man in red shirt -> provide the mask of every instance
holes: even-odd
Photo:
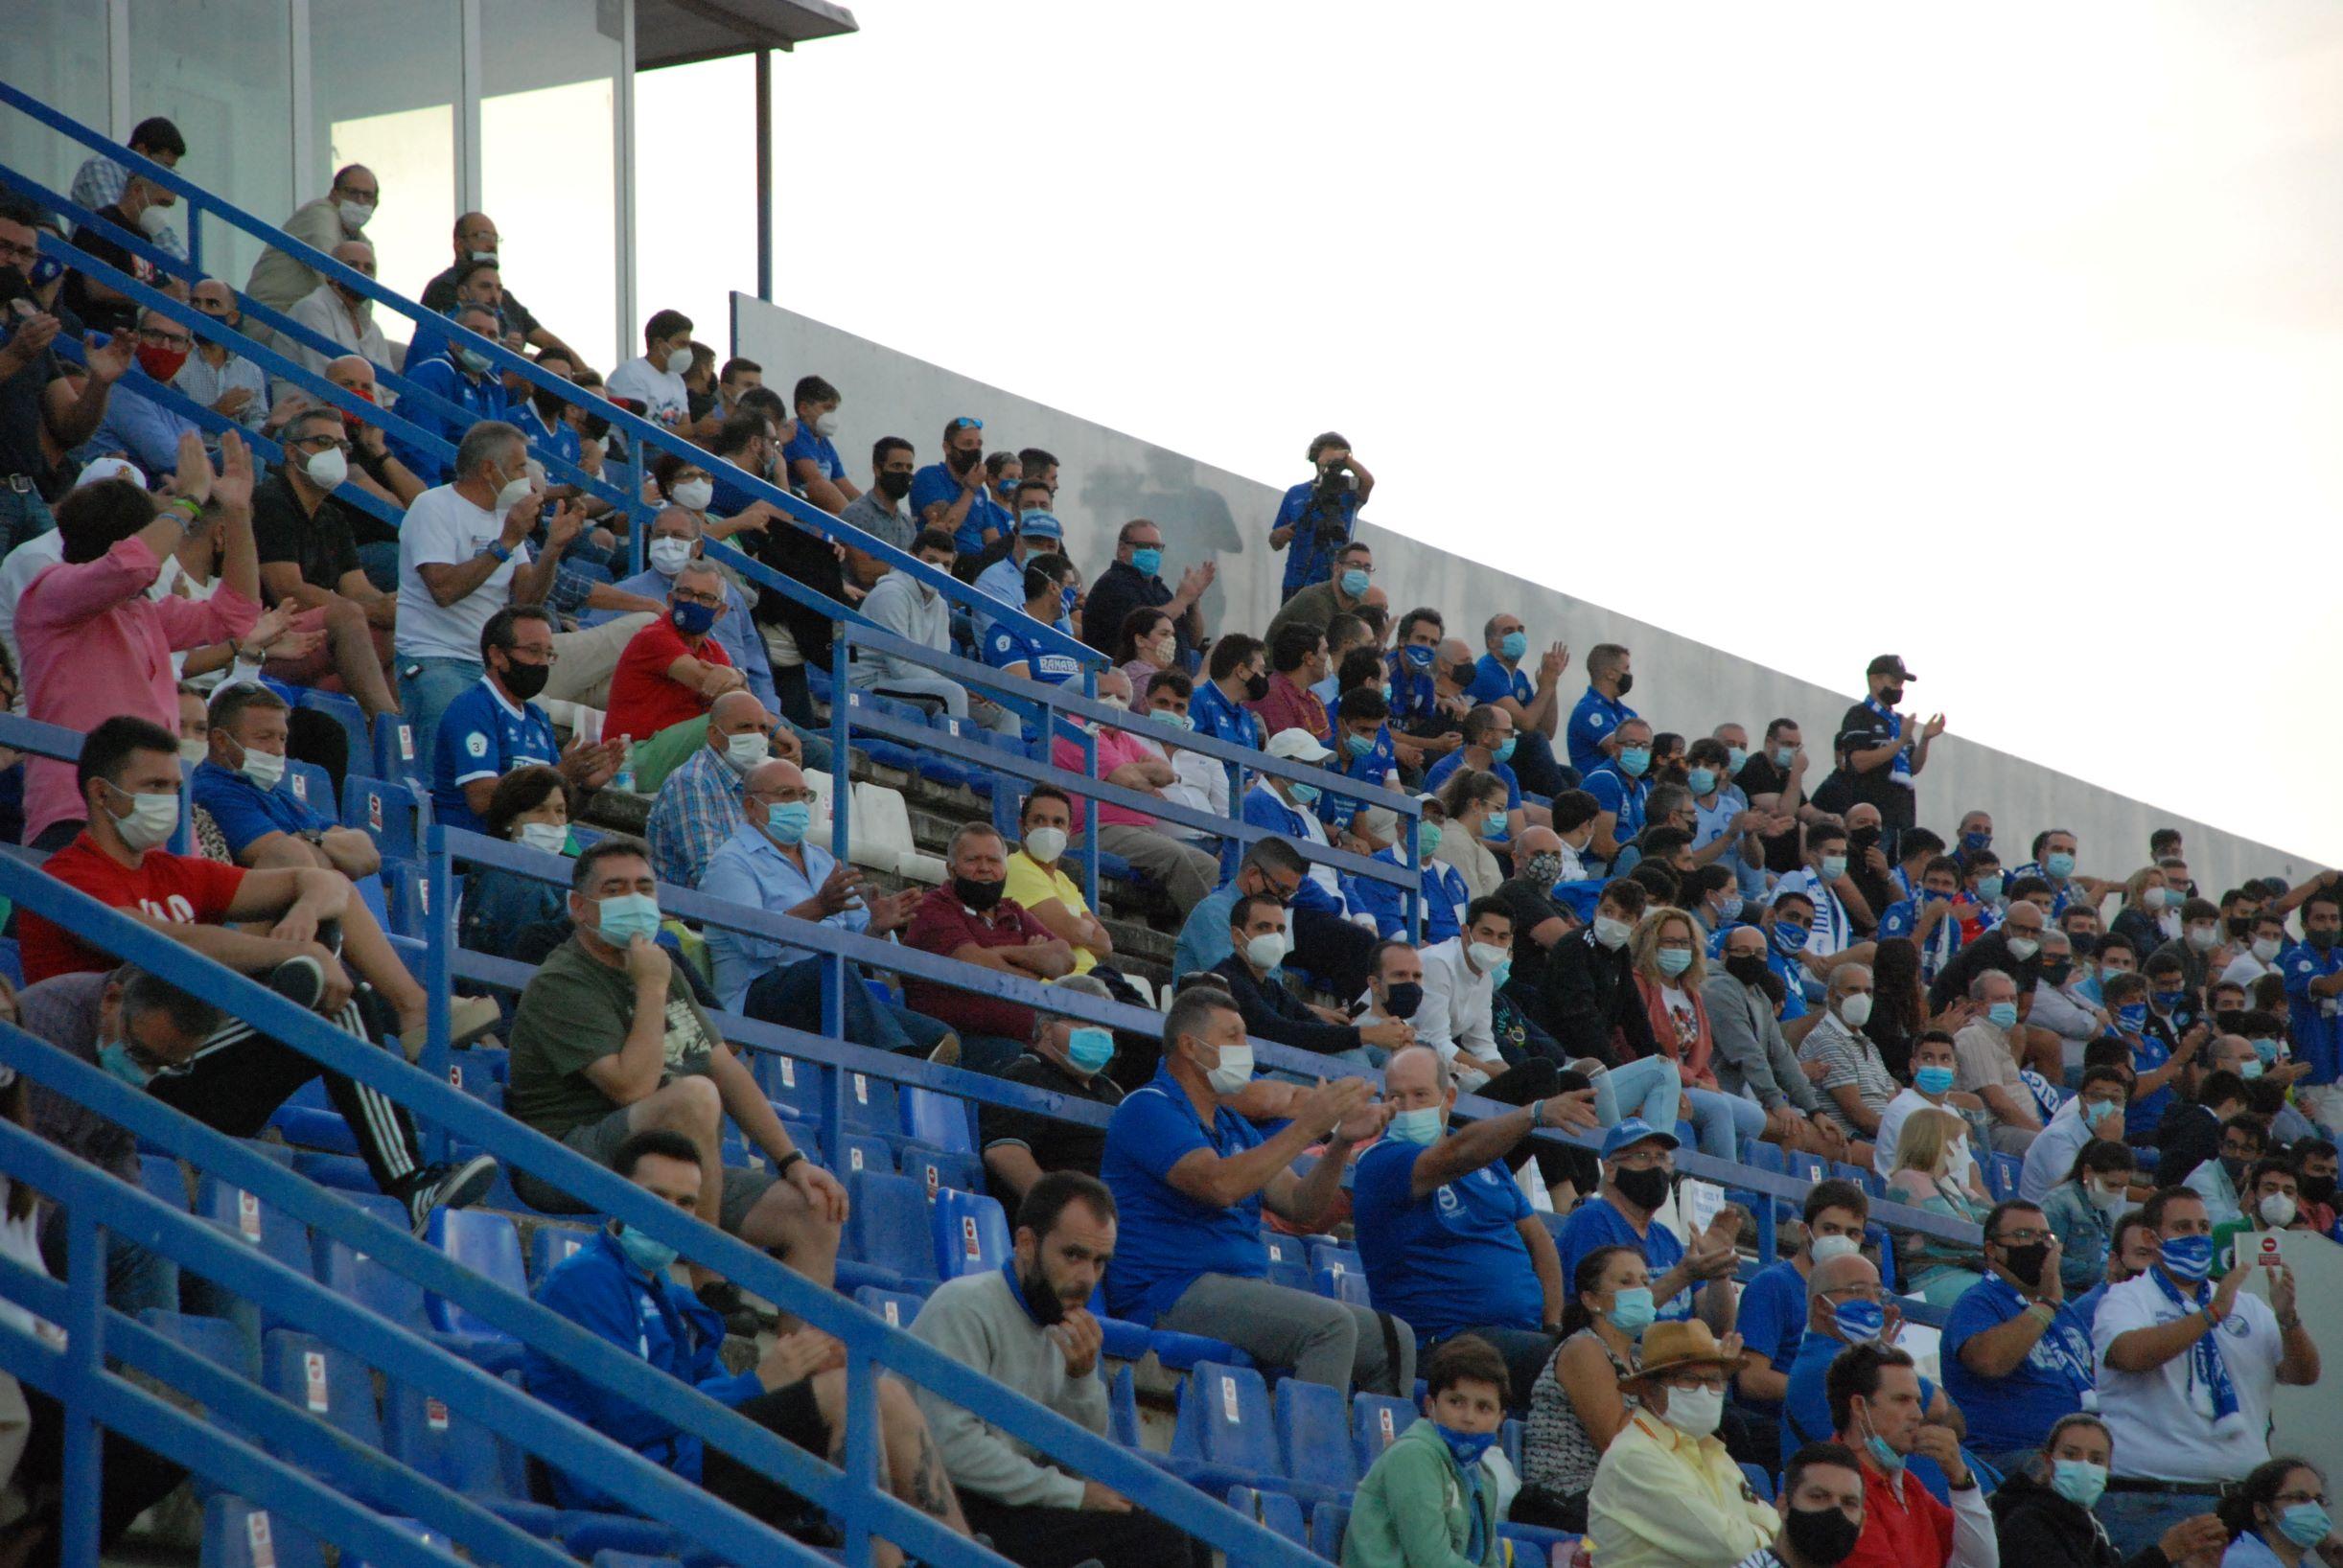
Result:
[[[1001,835],[986,822],[962,826],[947,848],[948,882],[925,895],[900,939],[909,947],[999,972],[1046,982],[1071,973],[1075,962],[1072,948],[1004,893],[1007,878],[1007,849]],[[1036,1019],[1032,1008],[1022,1003],[906,977],[904,982],[905,1005],[954,1028],[961,1037],[964,1064],[993,1072],[1013,1062],[1032,1040]]]
[[[668,614],[648,624],[628,644],[612,678],[605,733],[641,741],[677,723],[703,720],[714,699],[746,684],[711,631],[727,606],[724,582],[713,564],[693,560],[678,570],[670,594]]]
[[[178,737],[148,720],[127,715],[104,720],[85,738],[76,769],[87,827],[43,865],[49,875],[229,968],[253,976],[362,1039],[371,1039],[342,956],[389,1003],[421,1016],[422,997],[347,877],[324,868],[248,870],[162,849],[179,823]],[[179,1052],[130,1040],[105,1043],[100,1058],[108,1071],[214,1129],[241,1139],[255,1136],[294,1090],[321,1074],[383,1192],[406,1200],[419,1234],[433,1206],[463,1207],[486,1195],[497,1176],[497,1162],[481,1155],[453,1166],[425,1166],[410,1117],[394,1102],[230,1017],[213,1034]],[[28,984],[71,972],[114,970],[122,961],[26,910],[19,916],[21,960]]]
[[[1845,1568],[1998,1568],[1999,1555],[1994,1521],[1951,1427],[1926,1421],[1917,1372],[1910,1353],[1870,1340],[1850,1345],[1831,1362],[1825,1383],[1836,1440],[1861,1456],[1865,1495],[1863,1531],[1854,1551],[1844,1560]],[[1905,1472],[1906,1460],[1916,1451],[1937,1463],[1950,1484],[1953,1506],[1949,1509]]]
[[[1182,919],[1219,884],[1219,864],[1211,853],[1164,834],[1157,819],[1114,803],[1100,803],[1092,807],[1101,824],[1100,848],[1120,857],[1166,888]],[[1132,731],[1101,725],[1096,727],[1097,770],[1094,776],[1117,785],[1159,796],[1178,779],[1174,768],[1155,747]],[[1097,676],[1098,700],[1127,709],[1131,698],[1129,678],[1120,669],[1108,668]],[[1053,742],[1053,762],[1058,769],[1080,775],[1085,772],[1081,745],[1059,729]]]
[[[1243,704],[1260,719],[1264,734],[1272,735],[1286,728],[1302,728],[1322,741],[1331,739],[1331,725],[1324,703],[1309,688],[1326,678],[1327,657],[1323,628],[1304,623],[1291,623],[1279,629],[1269,640],[1268,655],[1272,669],[1264,697]]]

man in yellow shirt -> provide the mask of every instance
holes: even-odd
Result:
[[[1588,1538],[1599,1568],[1730,1568],[1773,1541],[1781,1524],[1775,1509],[1758,1498],[1717,1436],[1728,1380],[1742,1361],[1740,1336],[1729,1333],[1720,1345],[1707,1324],[1695,1320],[1654,1324],[1643,1336],[1641,1368],[1620,1380],[1643,1401],[1602,1456],[1589,1495]]]
[[[1021,806],[1019,821],[1020,847],[1008,858],[1006,894],[1074,949],[1075,974],[1086,975],[1113,955],[1112,937],[1089,907],[1079,885],[1062,865],[1074,819],[1069,795],[1050,784],[1036,784],[1032,790]]]

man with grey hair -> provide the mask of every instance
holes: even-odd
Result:
[[[378,364],[388,365],[392,361],[386,337],[373,315],[373,300],[338,280],[326,279],[293,304],[286,314],[343,350]],[[334,245],[330,253],[338,262],[372,279],[378,266],[373,247],[362,240],[347,240]],[[273,334],[281,351],[311,371],[322,373],[335,355],[282,334]],[[278,378],[278,395],[292,384],[288,379]]]
[[[488,354],[451,334],[439,334],[428,357],[410,352],[404,373],[413,387],[437,395],[439,402],[453,404],[458,412],[442,412],[438,404],[417,396],[406,399],[399,412],[410,423],[451,444],[458,443],[465,430],[480,421],[506,422],[512,414],[504,389]],[[393,436],[392,442],[406,467],[429,483],[442,482],[449,476],[446,457],[414,441]],[[493,343],[500,339],[501,324],[493,309],[469,303],[450,313],[455,325]]]
[[[1850,1141],[1871,1140],[1879,1130],[1881,1115],[1901,1089],[1889,1072],[1878,1049],[1862,1029],[1870,1017],[1873,1001],[1873,974],[1867,965],[1849,961],[1830,970],[1821,1007],[1797,1052],[1800,1063],[1821,1072],[1813,1081],[1829,1102],[1823,1108]],[[1850,1152],[1850,1159],[1861,1162],[1860,1152]]]
[[[2023,1156],[2043,1127],[2039,1108],[2020,1073],[2011,1037],[2018,1026],[2017,984],[2007,972],[1989,968],[1972,978],[1967,997],[1977,1013],[1954,1038],[1958,1088],[1980,1098],[1990,1118],[1990,1137],[1995,1152]]]
[[[616,590],[655,601],[668,601],[678,575],[687,564],[705,561],[704,529],[700,515],[681,506],[669,506],[653,520],[643,571],[616,582]],[[726,604],[714,622],[712,635],[743,678],[747,689],[768,710],[778,710],[768,649],[751,615],[752,603],[734,584],[718,574]],[[619,611],[592,609],[579,613],[581,627],[597,626],[619,615]]]
[[[667,613],[646,624],[627,644],[612,679],[605,729],[614,734],[645,741],[675,725],[699,722],[714,700],[730,691],[748,689],[745,677],[712,633],[728,605],[729,585],[711,563],[691,559],[681,564],[667,588]]]
[[[350,164],[336,172],[328,194],[301,204],[283,223],[284,232],[314,249],[327,251],[342,241],[360,238],[381,201],[381,184],[372,171],[361,165]],[[288,310],[323,281],[318,271],[288,251],[271,246],[258,259],[243,291],[249,297],[279,310]]]
[[[333,494],[349,473],[350,445],[339,410],[321,405],[304,409],[287,422],[283,438],[286,461],[254,490],[254,531],[265,604],[290,603],[297,611],[293,629],[323,631],[327,642],[295,664],[273,664],[267,673],[289,683],[309,684],[331,670],[369,717],[399,710],[388,679],[399,605],[397,595],[377,590],[362,567],[356,540],[357,512]]]
[[[1161,1049],[1156,1042],[1136,1036],[1122,1037],[1103,1026],[1062,1014],[1041,1019],[1032,1046],[1000,1072],[1006,1080],[1110,1109],[1121,1103],[1125,1090],[1109,1070],[1125,1056],[1120,1077],[1144,1082]],[[1096,1176],[1104,1149],[1104,1123],[1062,1119],[986,1103],[979,1107],[980,1145],[991,1193],[1013,1212],[1016,1204],[1041,1176],[1064,1169]],[[1092,975],[1066,976],[1056,988],[1103,1001],[1112,1000],[1105,982]]]
[[[176,474],[180,437],[187,432],[202,433],[193,421],[136,391],[128,380],[116,386],[89,446],[93,451],[126,454],[151,481]],[[150,309],[140,311],[134,336],[139,367],[156,380],[169,382],[190,357],[196,340],[186,325],[160,311]]]
[[[562,553],[584,526],[583,512],[565,500],[545,519],[545,547],[534,558],[526,542],[545,511],[545,495],[530,481],[522,432],[502,421],[483,420],[465,432],[457,452],[455,480],[426,492],[408,508],[401,530],[399,597],[395,640],[401,703],[422,756],[432,756],[437,723],[448,704],[485,675],[479,638],[491,616],[506,604],[541,605],[551,586]]]

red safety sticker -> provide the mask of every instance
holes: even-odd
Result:
[[[246,1533],[253,1568],[275,1568],[276,1562],[268,1513],[255,1509],[246,1515]]]
[[[436,1397],[427,1396],[426,1407],[427,1427],[431,1431],[444,1433],[449,1429],[450,1421],[448,1409],[444,1401]]]
[[[1223,1377],[1221,1383],[1223,1411],[1225,1419],[1232,1424],[1241,1424],[1240,1405],[1237,1387],[1233,1378]]]
[[[977,1222],[973,1215],[963,1215],[962,1222],[964,1255],[971,1259],[980,1258],[983,1254]]]
[[[262,1237],[262,1212],[260,1201],[254,1194],[240,1189],[238,1193],[238,1215],[240,1232],[247,1241],[257,1245]]]
[[[329,1385],[326,1358],[321,1351],[304,1351],[304,1368],[306,1382],[306,1403],[310,1412],[323,1414],[330,1410]]]

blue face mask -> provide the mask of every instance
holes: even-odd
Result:
[[[1748,754],[1745,748],[1737,747],[1728,747],[1728,771],[1736,774],[1746,763]]]
[[[1956,1080],[1955,1069],[1937,1065],[1916,1068],[1914,1074],[1915,1088],[1924,1095],[1941,1095],[1952,1089]]]
[[[1163,552],[1159,546],[1148,546],[1134,549],[1131,565],[1142,575],[1152,577],[1157,573],[1162,564]]]
[[[1717,914],[1721,924],[1732,924],[1740,919],[1746,908],[1746,902],[1738,892],[1730,892],[1718,908]]]
[[[2059,1460],[2053,1462],[2053,1488],[2064,1499],[2087,1510],[2093,1509],[2104,1490],[2107,1479],[2106,1466],[2085,1462]]]
[[[606,897],[600,901],[597,913],[597,933],[604,941],[615,947],[625,948],[636,935],[655,939],[660,930],[661,917],[656,899],[650,895],[629,893]]]
[[[154,1074],[132,1058],[125,1043],[109,1042],[100,1047],[98,1054],[99,1065],[108,1073],[135,1089],[145,1089]]]
[[[1650,748],[1623,748],[1618,756],[1620,771],[1630,777],[1641,777],[1649,767],[1652,753]]]
[[[2258,1056],[2265,1065],[2275,1064],[2278,1055],[2276,1041],[2267,1039],[2255,1039],[2250,1042]]]
[[[1614,1305],[1604,1315],[1612,1326],[1632,1337],[1639,1337],[1656,1319],[1656,1303],[1652,1290],[1647,1286],[1622,1288],[1614,1292]]]
[[[2316,1503],[2303,1503],[2290,1506],[2280,1514],[2277,1524],[2280,1531],[2291,1543],[2307,1549],[2318,1546],[2333,1529],[2328,1510]]]
[[[1996,902],[2003,896],[2004,877],[1997,873],[1979,878],[1976,888],[1977,896],[1984,902]]]
[[[1891,1477],[1900,1474],[1906,1464],[1906,1457],[1893,1450],[1884,1439],[1873,1433],[1866,1439],[1866,1447],[1870,1456],[1883,1471]]]
[[[1491,750],[1493,759],[1496,763],[1507,763],[1515,752],[1519,737],[1510,736]]]
[[[2018,1020],[2018,1008],[2014,1003],[2001,1002],[1990,1004],[1987,1009],[1987,1019],[1995,1026],[2005,1030],[2014,1026]]]
[[[1839,1334],[1849,1343],[1864,1343],[1875,1341],[1884,1333],[1886,1322],[1882,1303],[1858,1298],[1837,1304],[1834,1309],[1834,1324]]]
[[[1365,758],[1374,752],[1376,743],[1374,738],[1356,734],[1346,734],[1344,738],[1345,750],[1352,758]]]
[[[1972,855],[1981,853],[1989,848],[1991,843],[1991,834],[1986,832],[1969,832],[1961,835],[1960,844],[1963,851]]]
[[[2147,1008],[2146,1003],[2134,1003],[2117,1008],[2117,1019],[2128,1028],[2137,1030],[2146,1023]]]
[[[1389,681],[1385,680],[1378,688],[1379,693],[1387,704],[1392,701],[1392,687]]]
[[[677,603],[670,608],[670,618],[679,633],[687,637],[703,636],[712,629],[717,617],[717,611],[712,607],[690,603]]]
[[[1771,938],[1776,949],[1785,955],[1796,955],[1803,951],[1808,942],[1810,934],[1807,928],[1784,922],[1777,921],[1771,929]]]
[[[1519,660],[1527,653],[1528,641],[1525,632],[1516,631],[1505,635],[1500,644],[1502,655],[1507,660]]]
[[[1441,842],[1443,835],[1441,825],[1435,822],[1420,822],[1418,828],[1418,842],[1420,854],[1429,856],[1435,853]]]
[[[486,355],[470,347],[458,346],[455,350],[456,360],[466,372],[476,378],[483,375],[490,369],[490,360]]]
[[[1079,1071],[1094,1073],[1105,1067],[1115,1055],[1115,1044],[1111,1031],[1102,1026],[1086,1026],[1071,1029],[1067,1043],[1068,1058]]]
[[[1687,786],[1696,796],[1705,796],[1713,792],[1717,785],[1717,774],[1713,769],[1705,767],[1695,767],[1687,771]]]
[[[1656,955],[1658,966],[1663,975],[1673,978],[1681,975],[1688,969],[1692,956],[1688,949],[1659,949]]]
[[[615,1239],[621,1250],[633,1263],[654,1277],[661,1276],[676,1260],[679,1255],[677,1249],[621,1223],[616,1231]]]
[[[2066,852],[2053,852],[2044,857],[2044,869],[2053,879],[2064,879],[2072,875],[2075,868],[2075,856]]]
[[[1038,521],[1043,524],[1045,536],[1056,538],[1056,520],[1054,514],[1045,509],[1030,508],[1019,514],[1020,532],[1030,529]]]
[[[806,801],[772,803],[768,808],[768,828],[774,838],[782,843],[794,845],[801,842],[811,824],[811,807]]]
[[[1370,584],[1370,573],[1357,568],[1350,568],[1341,573],[1339,583],[1342,592],[1351,599],[1361,599],[1368,590]]]
[[[1078,589],[1072,585],[1066,585],[1061,589],[1061,612],[1069,616],[1076,607],[1078,600]]]
[[[1387,1127],[1388,1136],[1401,1141],[1420,1146],[1427,1146],[1436,1141],[1440,1134],[1440,1108],[1435,1106],[1411,1109],[1396,1113]]]
[[[2202,1281],[2209,1274],[2213,1256],[2213,1243],[2210,1235],[2199,1235],[2165,1238],[2161,1245],[2162,1261],[2167,1270],[2177,1279],[2191,1282]]]
[[[1771,756],[1776,768],[1785,772],[1792,766],[1796,756],[1796,749],[1789,747],[1776,747]]]
[[[1502,812],[1494,812],[1483,819],[1484,836],[1493,838],[1504,834],[1507,828],[1507,815]]]
[[[2178,990],[2157,990],[2151,992],[2152,1000],[2158,1008],[2168,1012],[2182,1005],[2186,1000],[2187,992]]]
[[[1407,645],[1402,649],[1403,656],[1407,662],[1418,670],[1427,670],[1433,662],[1435,651],[1432,647],[1421,645]]]
[[[2080,1115],[2086,1126],[2094,1127],[2114,1115],[2121,1107],[2114,1101],[2097,1100],[2080,1102]]]
[[[1497,1440],[1497,1433],[1465,1434],[1435,1422],[1435,1428],[1459,1468],[1469,1470],[1477,1465],[1483,1456]]]

